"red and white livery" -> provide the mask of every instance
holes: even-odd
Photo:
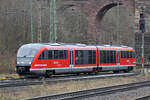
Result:
[[[117,72],[121,71],[128,72],[132,70],[136,66],[135,51],[132,47],[122,46],[102,45],[93,45],[77,44],[49,43],[32,43],[30,44],[26,44],[20,47],[17,54],[16,63],[16,72],[20,75],[39,75],[49,76],[53,74],[70,73],[97,73],[103,71],[112,71],[116,73]]]

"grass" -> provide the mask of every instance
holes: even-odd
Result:
[[[100,79],[87,80],[75,81],[61,82],[63,83],[56,82],[58,83],[47,85],[43,80],[43,85],[34,86],[22,87],[18,89],[12,89],[14,88],[7,90],[9,89],[0,90],[0,100],[16,100],[20,99],[33,97],[38,96],[50,95],[54,94],[58,94],[67,92],[71,92],[76,91],[90,89],[101,87],[112,86],[116,85],[125,84],[129,83],[142,81],[150,79],[150,74],[146,76],[142,75],[127,77],[110,78]]]
[[[0,79],[17,79],[21,77],[17,74],[15,73],[10,74],[6,73],[7,74],[0,74]]]

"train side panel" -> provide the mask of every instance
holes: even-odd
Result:
[[[59,72],[62,73],[60,72],[64,73],[62,72],[72,71],[70,70],[69,61],[69,50],[65,48],[61,47],[63,48],[58,47],[60,48],[55,47],[54,49],[54,47],[50,49],[49,48],[41,49],[36,56],[33,62],[30,70],[32,71],[30,72],[42,73],[40,74],[44,73],[43,74],[47,72],[45,71],[54,71],[55,73]],[[42,56],[44,57],[41,57]]]
[[[109,71],[117,69],[118,66],[117,61],[117,49],[116,48],[102,47],[98,47],[99,57],[98,55],[99,59],[99,66],[102,70],[103,71]]]
[[[74,66],[72,68],[72,72],[93,72],[97,67],[97,48],[95,47],[77,47],[76,49],[75,47],[74,54]]]

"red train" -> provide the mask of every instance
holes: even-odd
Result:
[[[49,43],[30,43],[32,44],[27,44],[20,47],[17,54],[16,63],[16,72],[20,75],[40,75],[49,76],[53,74],[70,73],[97,73],[103,71],[112,71],[116,73],[120,71],[128,72],[132,70],[136,66],[135,51],[132,47],[122,46],[102,45],[93,45],[77,44]]]

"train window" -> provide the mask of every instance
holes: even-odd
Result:
[[[59,53],[59,59],[67,59],[69,57],[67,55],[68,51],[66,50],[60,50]]]
[[[103,51],[100,51],[100,63],[103,64],[104,62],[104,56]]]
[[[53,54],[52,50],[49,50],[48,53],[48,59],[53,59]]]
[[[116,51],[111,51],[111,56],[110,54],[111,58],[111,62],[109,63],[116,63]]]
[[[79,65],[82,64],[83,64],[83,51],[81,50],[76,50],[75,53],[75,64]]]
[[[130,58],[130,53],[131,52],[127,51],[127,57],[125,58]]]
[[[54,50],[54,59],[59,59],[59,54],[58,50]]]
[[[75,53],[75,64],[79,65],[82,64],[96,64],[96,51],[94,50],[76,50]]]
[[[89,53],[88,56],[89,59],[88,60],[89,64],[92,64],[93,63],[92,56],[93,55],[91,50],[89,50],[88,53]]]
[[[110,58],[109,60],[110,54],[109,56],[109,51],[106,51],[106,63],[110,63]]]
[[[121,58],[124,58],[124,51],[121,51]]]
[[[135,58],[135,52],[132,52],[132,58]]]
[[[127,52],[125,51],[121,51],[121,52],[122,57],[120,58],[127,58]]]
[[[113,56],[114,61],[112,62],[116,63],[116,51],[114,51],[114,58]]]
[[[68,50],[64,50],[64,59],[67,59],[68,57]]]
[[[73,51],[70,51],[70,64],[74,64],[73,61],[74,63],[73,57],[74,59],[74,55]]]
[[[127,58],[128,56],[126,51],[121,51],[121,58]]]
[[[67,59],[68,57],[67,52],[69,51],[65,50],[47,50],[43,52],[42,52],[39,58],[37,59]]]
[[[68,58],[67,53],[68,55],[68,51],[66,50],[54,50],[54,59],[67,59]]]
[[[129,52],[125,51],[124,50],[125,56],[124,58],[128,58],[128,53]]]
[[[110,51],[106,51],[106,57],[107,55],[106,63],[110,63]]]
[[[94,50],[88,50],[88,63],[86,64],[96,64],[96,51]]]
[[[64,59],[65,57],[64,51],[62,50],[60,50],[59,53],[59,59]]]
[[[100,63],[102,64],[106,63],[104,62],[105,56],[105,55],[104,51],[100,51]]]
[[[40,60],[45,59],[46,55],[46,51],[43,51],[40,55],[38,59]]]
[[[132,58],[132,52],[131,51],[127,52],[129,53],[129,58]]]
[[[116,63],[116,52],[114,51],[110,51],[110,63]]]
[[[104,64],[108,63],[107,62],[107,51],[103,51],[104,59],[103,57],[104,61]]]
[[[135,55],[133,51],[121,51],[121,58],[135,58]]]
[[[96,51],[95,50],[91,53],[93,53],[92,56],[93,61],[92,64],[96,64]]]
[[[111,64],[116,63],[116,51],[112,51],[111,49],[111,51],[101,50],[100,53],[100,63],[103,64]]]

